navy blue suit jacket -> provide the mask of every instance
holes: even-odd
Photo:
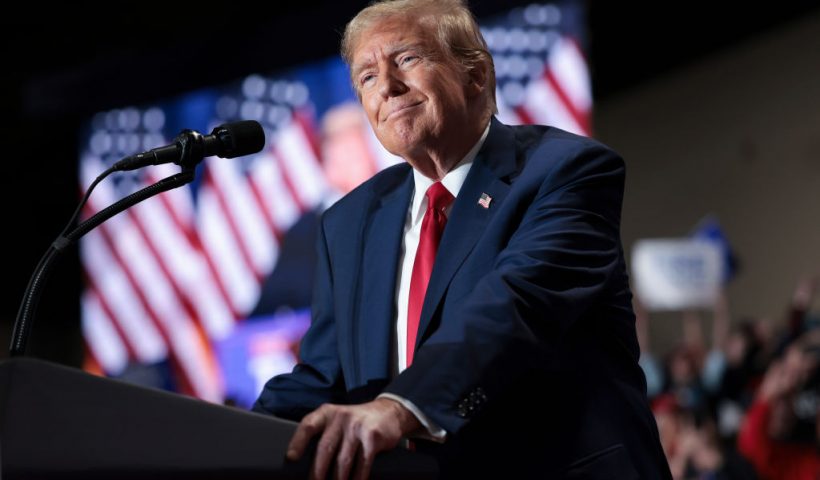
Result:
[[[414,363],[399,376],[391,378],[397,271],[404,226],[413,190],[412,168],[405,163],[382,171],[335,204],[323,215],[318,242],[318,261],[311,326],[301,344],[301,363],[290,373],[269,380],[254,409],[296,420],[324,403],[367,402],[384,390],[407,398],[449,433],[444,445],[419,445],[439,456],[444,476],[649,479],[670,477],[646,399],[644,378],[637,362],[639,353],[619,230],[624,178],[624,162],[613,152],[597,142],[553,128],[536,126],[508,127],[493,119],[490,131],[454,203],[440,244],[422,311]],[[492,197],[488,209],[477,203],[483,192]]]

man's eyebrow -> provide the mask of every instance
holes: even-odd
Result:
[[[358,64],[353,65],[351,68],[351,76],[356,77],[363,71],[373,66],[376,62],[371,58],[367,60]]]
[[[402,43],[391,46],[386,49],[386,55],[390,58],[409,50],[414,50],[423,51],[423,44],[419,42],[414,42],[412,43]],[[358,76],[361,72],[373,66],[377,62],[371,57],[366,60],[358,64],[352,65],[352,76],[354,77]]]
[[[423,45],[419,42],[414,42],[412,43],[405,43],[397,44],[389,48],[387,51],[388,56],[392,57],[400,53],[402,53],[408,50],[421,50]]]

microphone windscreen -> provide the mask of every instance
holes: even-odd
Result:
[[[265,144],[265,136],[263,128],[257,121],[249,120],[245,120],[223,124],[215,128],[212,133],[220,139],[222,144],[223,150],[219,156],[226,158],[233,158],[256,153],[262,150]]]

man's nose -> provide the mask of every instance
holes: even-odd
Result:
[[[384,74],[379,77],[379,84],[378,89],[379,93],[383,98],[387,98],[400,95],[406,92],[408,88],[402,79],[399,73],[388,69]]]

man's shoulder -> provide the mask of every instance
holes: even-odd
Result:
[[[592,149],[593,150],[613,151],[610,147],[593,138],[573,133],[553,126],[537,125],[520,125],[512,126],[502,125],[505,127],[511,129],[517,145],[525,151],[532,151],[543,148],[548,148],[555,152],[572,152]]]
[[[552,126],[532,125],[509,126],[497,122],[497,132],[493,145],[489,146],[488,152],[496,158],[503,158],[506,150],[514,149],[516,178],[523,174],[531,182],[545,181],[561,182],[589,174],[601,169],[622,171],[624,167],[623,160],[613,149],[594,139],[569,132]]]

